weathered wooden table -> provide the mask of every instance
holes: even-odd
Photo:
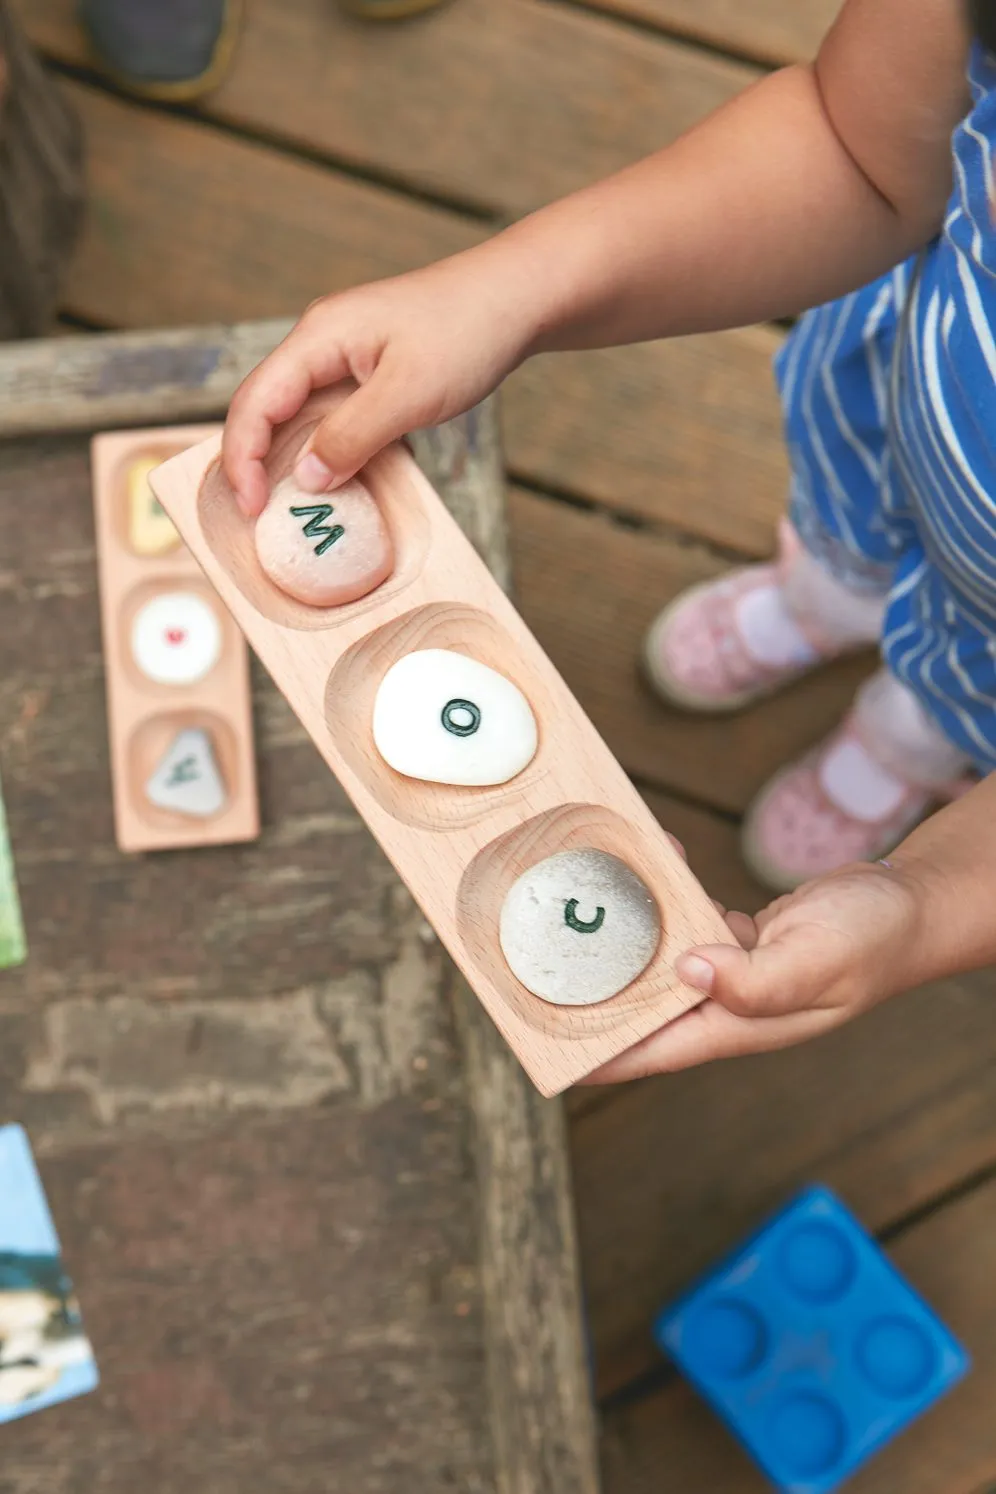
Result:
[[[597,1475],[561,1108],[535,1095],[269,680],[257,669],[254,684],[264,835],[252,846],[127,858],[114,848],[88,465],[89,430],[218,416],[240,376],[282,335],[282,323],[152,334],[75,338],[0,349],[0,751],[30,948],[28,964],[0,976],[0,1119],[22,1120],[31,1135],[104,1376],[100,1393],[5,1427],[0,1467],[2,1494],[242,1494],[243,1490],[401,1494],[452,1489],[464,1494],[595,1494]],[[495,572],[508,581],[496,416],[488,407],[454,426],[417,438],[418,457]]]

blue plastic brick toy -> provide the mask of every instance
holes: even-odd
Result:
[[[887,1259],[872,1238],[828,1189],[817,1187],[806,1190],[731,1257],[656,1320],[656,1340],[729,1425],[774,1484],[789,1494],[827,1494],[965,1375],[970,1364],[965,1351]]]

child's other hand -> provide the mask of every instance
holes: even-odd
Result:
[[[225,429],[223,458],[226,474],[247,517],[260,513],[269,495],[263,461],[270,447],[273,428],[296,415],[312,392],[352,378],[360,387],[317,429],[296,474],[303,489],[320,493],[349,479],[374,455],[398,437],[460,414],[490,393],[523,356],[534,328],[527,310],[529,286],[510,272],[490,245],[404,276],[328,296],[312,304],[282,344],[255,369],[234,395]]]
[[[924,906],[915,876],[882,866],[856,865],[817,880],[773,903],[755,919],[731,913],[727,922],[743,948],[716,946],[689,951],[678,963],[678,972],[687,983],[710,994],[704,1003],[600,1069],[585,1082],[590,1084],[613,1083],[660,1072],[675,1071],[708,1061],[785,1047],[827,1032],[890,995],[914,986],[931,975],[920,956]]]

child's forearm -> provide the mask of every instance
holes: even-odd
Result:
[[[840,144],[825,116],[813,69],[798,67],[776,74],[738,98],[670,148],[524,222],[509,234],[510,246],[538,277],[549,275],[553,289],[549,314],[536,343],[546,349],[616,343],[745,324],[791,314],[857,287],[898,262],[931,235],[927,224],[906,222],[869,182]]]
[[[996,773],[916,828],[889,859],[895,873],[914,890],[920,910],[920,938],[911,952],[915,967],[913,984],[996,963]]]
[[[904,0],[850,0],[814,67],[789,68],[757,83],[667,149],[534,215],[471,254],[483,262],[491,256],[492,280],[518,307],[528,304],[536,332],[529,351],[595,346],[744,324],[797,312],[860,286],[908,256],[938,231],[950,185],[950,132],[963,107],[965,38],[950,0],[924,0],[911,12]],[[883,51],[889,18],[910,37]]]

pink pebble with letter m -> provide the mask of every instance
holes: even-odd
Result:
[[[384,583],[394,566],[393,544],[377,503],[363,485],[354,479],[332,494],[314,496],[303,492],[290,477],[275,486],[267,506],[256,522],[255,545],[261,568],[282,591],[306,604],[319,607],[340,606],[360,599]]]

